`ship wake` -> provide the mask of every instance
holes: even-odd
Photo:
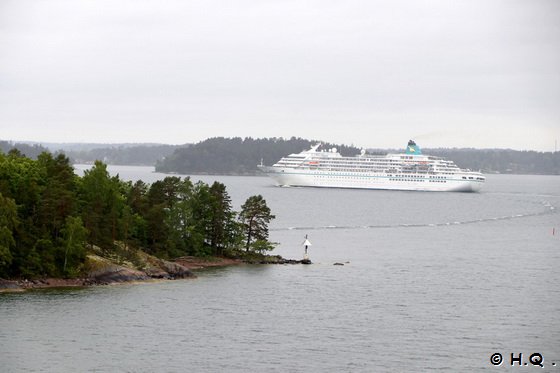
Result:
[[[521,214],[507,215],[492,217],[458,221],[447,222],[443,222],[411,224],[390,224],[368,225],[337,225],[315,226],[287,227],[283,227],[271,228],[270,231],[280,231],[303,230],[307,231],[312,230],[342,230],[365,229],[400,228],[441,227],[459,225],[474,224],[508,220],[519,219],[542,216],[557,213],[557,208],[548,202],[542,202],[543,210],[538,212]]]

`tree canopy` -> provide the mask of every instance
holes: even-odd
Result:
[[[0,153],[0,277],[71,277],[79,274],[89,248],[94,245],[109,253],[119,253],[123,244],[127,247],[140,248],[151,254],[164,258],[171,258],[187,255],[221,255],[241,248],[249,228],[253,237],[263,240],[268,237],[262,224],[247,227],[232,208],[231,199],[224,184],[215,181],[211,186],[201,182],[194,183],[188,178],[169,176],[150,185],[141,181],[127,182],[109,174],[105,163],[98,161],[80,177],[75,174],[68,158],[62,154],[54,156],[46,151],[33,160],[16,151],[6,154]]]
[[[264,198],[260,195],[256,195],[248,198],[246,202],[242,205],[240,215],[240,220],[243,224],[246,237],[245,246],[246,252],[251,250],[259,252],[273,249],[273,247],[268,241],[268,225],[275,216],[271,214],[270,208],[268,207]]]

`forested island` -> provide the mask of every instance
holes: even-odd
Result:
[[[321,141],[292,138],[288,140],[277,138],[260,139],[244,138],[212,138],[185,148],[178,148],[170,155],[156,164],[156,171],[163,172],[187,174],[222,174],[251,175],[258,174],[257,165],[262,162],[266,165],[272,165],[281,158],[292,153],[298,153]],[[431,149],[427,148],[422,150],[424,154],[439,156],[454,161],[459,167],[475,170],[480,170],[484,173],[547,174],[554,175],[560,175],[560,152],[519,151],[507,149]],[[352,156],[360,153],[360,149],[356,147],[322,142],[325,149],[336,147],[343,156]],[[368,152],[376,154],[399,153],[405,149],[368,149]]]
[[[253,175],[257,173],[257,165],[261,163],[270,165],[276,162],[282,157],[292,153],[298,153],[303,150],[308,149],[319,141],[293,137],[289,139],[275,138],[254,139],[249,137],[245,138],[228,138],[218,137],[208,139],[190,146],[178,148],[169,156],[156,163],[156,171],[168,173],[195,174]],[[336,147],[342,155],[355,155],[361,150],[355,147],[337,144],[323,143],[326,148]]]
[[[180,257],[217,257],[244,258],[263,253],[275,247],[268,239],[268,224],[274,217],[261,195],[249,196],[239,212],[234,211],[225,185],[215,181],[212,185],[201,182],[194,183],[188,178],[169,176],[150,185],[143,182],[126,182],[108,173],[106,164],[98,161],[80,177],[76,175],[68,157],[44,152],[32,160],[14,149],[7,154],[0,152],[0,278],[8,279],[61,278],[78,278],[110,262],[120,264],[133,264],[132,268],[161,273],[164,268],[168,273],[181,274],[181,270],[168,261]]]
[[[159,144],[144,144],[140,145],[129,145],[105,146],[84,150],[62,150],[74,163],[89,164],[101,159],[104,163],[116,165],[130,165],[151,166],[155,165],[158,161],[172,154],[174,150],[180,147],[187,147],[187,144],[182,146]]]

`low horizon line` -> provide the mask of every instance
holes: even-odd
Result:
[[[203,142],[210,139],[217,138],[231,139],[236,138],[240,138],[244,139],[251,138],[257,140],[278,138],[279,139],[289,140],[293,137],[309,141],[319,141],[321,140],[307,139],[300,137],[292,136],[288,138],[284,137],[264,137],[236,136],[232,137],[218,136],[214,136],[196,142],[174,143],[152,142],[92,142],[70,141],[48,141],[26,140],[15,140],[11,139],[7,140],[0,139],[0,140],[14,144],[39,145],[44,146],[44,144],[77,145],[105,145],[112,146],[125,145],[148,146],[179,146],[192,145]],[[558,152],[556,143],[555,150],[549,150],[523,149],[495,147],[493,148],[477,147],[441,147],[421,147],[421,149],[464,149],[487,150],[502,150],[525,151],[531,151],[545,153],[554,153]],[[406,147],[359,147],[352,144],[339,143],[338,145],[365,149],[370,150],[398,150]]]

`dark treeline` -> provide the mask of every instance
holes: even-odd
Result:
[[[42,153],[48,151],[48,149],[38,144],[33,144],[33,145],[22,143],[16,143],[8,141],[4,141],[0,140],[0,152],[7,153],[12,149],[16,149],[22,154],[30,158],[35,159]]]
[[[71,144],[64,144],[47,144],[51,151],[58,153],[63,153],[70,158],[72,163],[93,163],[97,160],[102,160],[105,164],[126,165],[140,165],[153,166],[158,161],[166,157],[180,146],[175,145],[155,144],[141,144],[137,145],[129,144],[124,144],[113,146],[105,144]],[[43,145],[37,144],[18,143],[6,141],[0,141],[0,150],[6,154],[12,149],[16,149],[21,153],[29,158],[36,159],[40,154],[50,150]],[[182,145],[183,148],[189,145]]]
[[[118,165],[146,165],[153,166],[158,161],[170,155],[179,146],[171,145],[139,145],[135,146],[129,146],[105,147],[82,151],[68,150],[64,152],[76,163],[92,163],[96,160],[103,160],[104,163]]]
[[[452,160],[461,168],[468,168],[474,170],[480,170],[486,173],[537,174],[560,175],[560,152],[548,152],[522,151],[498,149],[427,149],[422,151],[427,154],[446,158]]]
[[[140,248],[149,253],[166,259],[186,255],[199,256],[233,254],[241,252],[259,252],[272,249],[272,244],[268,240],[268,223],[273,217],[261,196],[248,197],[239,214],[232,210],[231,201],[225,186],[218,182],[208,185],[202,182],[193,183],[189,178],[169,177],[149,185],[141,181],[133,183],[120,180],[118,176],[110,176],[104,163],[98,162],[81,177],[75,174],[68,157],[62,154],[54,156],[46,152],[42,153],[34,160],[24,156],[18,150],[12,150],[7,154],[0,152],[0,277],[27,277],[50,276],[57,277],[78,276],[90,247],[96,246],[108,254],[120,255],[123,247]]]
[[[258,165],[262,160],[264,164],[270,165],[276,162],[282,157],[292,153],[298,153],[311,147],[320,141],[302,139],[293,137],[289,139],[275,138],[256,139],[250,138],[227,138],[219,137],[208,139],[185,148],[178,148],[170,155],[156,164],[156,172],[173,172],[185,174],[193,173],[198,174],[256,174]],[[353,155],[359,153],[359,149],[351,146],[322,143],[325,148],[335,147],[344,155]]]

